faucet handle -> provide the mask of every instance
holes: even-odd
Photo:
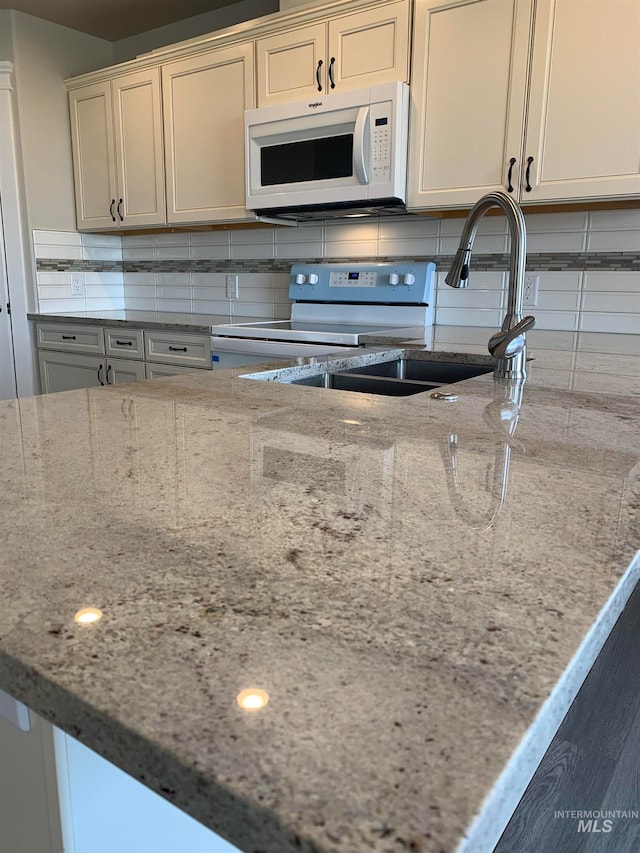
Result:
[[[497,359],[502,358],[512,358],[524,349],[525,343],[523,335],[525,332],[535,326],[535,317],[530,315],[525,317],[513,327],[509,329],[496,332],[490,339],[488,344],[489,353]]]

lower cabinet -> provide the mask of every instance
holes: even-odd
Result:
[[[62,324],[37,323],[38,358],[42,394],[134,382],[167,376],[201,372],[212,368],[210,336],[186,333],[122,328],[66,326]]]
[[[38,356],[42,393],[49,393],[110,385],[127,382],[140,381],[146,379],[144,363],[125,359],[116,359],[71,353],[40,350]]]
[[[0,853],[129,853],[176,853],[183,850],[204,853],[241,853],[237,848],[100,756],[0,691]],[[20,706],[21,719],[17,719],[13,709]]]

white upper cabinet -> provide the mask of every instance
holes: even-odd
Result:
[[[161,224],[165,222],[165,212],[160,85],[159,69],[152,68],[69,90],[77,220],[79,230],[114,229]]]
[[[416,0],[412,85],[408,203],[410,210],[468,207],[490,190],[505,189],[523,204],[556,201],[577,201],[630,196],[640,194],[640,2],[631,0]]]
[[[410,20],[409,0],[400,0],[293,29],[256,40],[258,106],[262,106],[323,96],[333,91],[343,91],[396,80],[407,81],[409,68]]]
[[[79,229],[106,228],[116,228],[115,208],[117,197],[113,127],[113,116],[110,80],[69,91],[69,95],[77,225]]]
[[[526,202],[636,195],[640,193],[640,1],[630,0],[537,0],[525,151],[525,169],[530,157],[529,184],[525,180],[521,200]]]
[[[171,224],[228,220],[254,219],[254,214],[245,210],[244,119],[244,111],[255,106],[253,46],[253,42],[187,57],[164,65],[162,71],[167,189],[167,221]]]
[[[532,0],[416,0],[411,91],[410,143],[407,195],[409,208],[469,207],[487,192],[511,187],[517,193],[520,177]]]
[[[160,72],[157,67],[115,78],[112,82],[114,125],[116,148],[116,165],[118,185],[118,203],[120,207],[116,212],[121,227],[162,224],[166,221],[165,203]]]
[[[327,35],[325,23],[318,23],[257,40],[256,47],[258,98],[258,105],[262,106],[316,97],[325,91],[326,79],[326,50]]]

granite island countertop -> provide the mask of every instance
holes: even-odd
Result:
[[[507,438],[488,416],[496,391],[491,374],[457,385],[456,404],[432,400],[428,394],[392,399],[240,378],[247,368],[1,402],[0,687],[246,851],[340,853],[454,851],[466,834],[473,853],[492,850],[491,833],[512,809],[638,578],[640,477],[638,337],[541,332],[528,334],[533,360],[515,433]],[[484,354],[487,330],[443,330],[436,338],[435,350]],[[271,698],[265,709],[241,711],[235,697],[246,688],[262,688]],[[86,606],[100,607],[105,617],[93,626],[76,625],[73,614]]]

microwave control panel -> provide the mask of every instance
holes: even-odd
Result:
[[[390,101],[372,104],[370,109],[371,155],[372,183],[381,183],[389,181],[391,177],[392,140],[391,136],[392,116],[393,105]]]

